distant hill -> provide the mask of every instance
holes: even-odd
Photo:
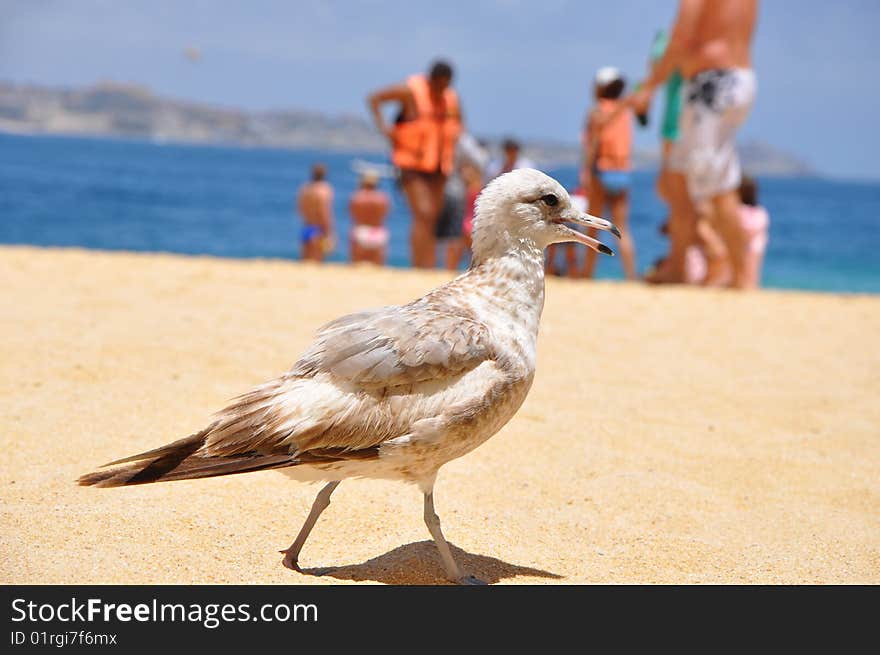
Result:
[[[367,152],[385,152],[386,144],[370,123],[358,115],[333,115],[297,110],[250,112],[160,97],[141,86],[109,82],[78,89],[60,89],[0,82],[0,131],[27,134],[56,134],[110,136],[148,139],[158,141],[304,149],[353,150]],[[810,166],[794,155],[779,151],[765,143],[753,142],[742,146],[743,167],[757,175],[802,175],[815,174]],[[543,165],[576,164],[581,154],[576,144],[526,141],[525,146],[526,155]],[[634,166],[645,169],[656,168],[658,153],[638,151],[634,155]]]
[[[23,133],[119,136],[164,141],[292,148],[325,148],[373,151],[383,148],[383,140],[362,118],[354,116],[331,116],[303,111],[248,112],[165,98],[155,95],[145,88],[128,84],[104,83],[81,89],[53,89],[35,86],[0,83],[0,130]]]

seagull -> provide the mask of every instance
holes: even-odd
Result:
[[[559,182],[534,169],[518,169],[493,179],[478,197],[473,227],[471,267],[463,274],[406,305],[384,307],[343,316],[321,327],[312,345],[288,372],[236,398],[202,431],[150,451],[117,460],[77,479],[81,486],[110,487],[200,478],[278,468],[295,480],[325,482],[294,542],[283,552],[283,565],[299,572],[299,555],[310,533],[341,480],[354,477],[398,480],[418,485],[424,497],[424,521],[438,549],[448,579],[459,584],[482,584],[476,577],[463,574],[452,555],[434,508],[433,490],[439,467],[474,450],[509,422],[527,396],[535,374],[537,335],[544,302],[544,248],[553,243],[578,242],[604,254],[614,254],[605,244],[565,224],[620,233],[612,223],[579,210]]]

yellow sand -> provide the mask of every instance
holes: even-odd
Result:
[[[537,375],[530,396],[514,420],[483,447],[441,469],[435,495],[444,530],[465,570],[490,581],[531,583],[879,583],[880,568],[880,298],[773,292],[750,293],[550,280],[541,332]],[[300,558],[304,567],[339,567],[323,578],[285,570],[277,551],[291,543],[318,489],[273,472],[119,489],[80,488],[74,478],[109,460],[148,449],[198,430],[231,397],[285,370],[297,359],[320,324],[346,312],[413,299],[448,278],[446,274],[271,262],[0,247],[2,298],[0,329],[0,502],[0,581],[10,583],[334,583],[358,580],[397,583],[442,582],[439,559],[422,522],[421,498],[417,488],[392,482],[346,481],[340,486]]]

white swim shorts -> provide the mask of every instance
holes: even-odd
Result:
[[[721,69],[702,71],[685,83],[684,106],[681,118],[681,133],[670,154],[669,169],[686,173],[690,195],[696,202],[738,188],[741,180],[741,169],[735,142],[736,132],[748,115],[756,95],[756,78],[751,69]]]

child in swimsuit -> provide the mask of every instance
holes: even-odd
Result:
[[[758,288],[761,284],[761,280],[763,261],[768,241],[769,225],[769,217],[766,209],[758,204],[758,189],[757,182],[747,175],[743,175],[739,189],[741,204],[739,216],[740,224],[746,235],[746,251],[744,259],[744,272],[748,288]]]
[[[585,131],[585,175],[589,175],[589,209],[592,214],[602,217],[607,206],[610,210],[610,218],[621,230],[620,250],[626,277],[631,280],[636,278],[635,248],[628,226],[629,203],[628,192],[630,181],[633,114],[631,108],[621,100],[626,83],[620,71],[612,67],[604,67],[597,72],[594,82],[596,105],[589,114]],[[588,249],[585,260],[583,274],[590,279],[593,275],[596,259],[594,251]]]

